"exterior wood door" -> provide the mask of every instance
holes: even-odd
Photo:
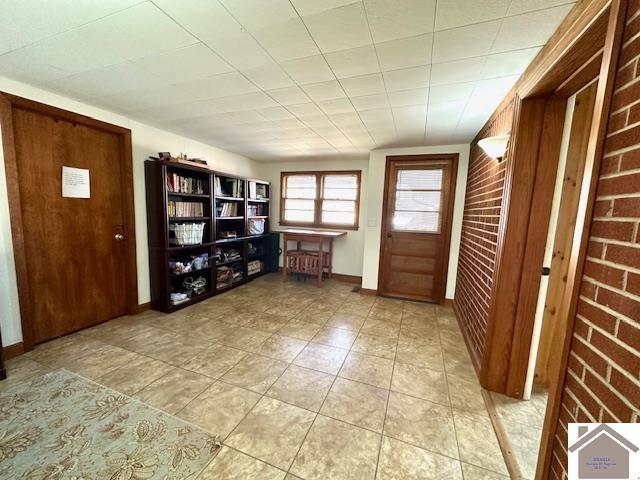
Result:
[[[131,180],[123,170],[123,135],[57,117],[38,111],[13,107],[12,112],[13,142],[15,157],[26,277],[19,286],[28,285],[27,292],[21,291],[21,311],[28,311],[29,325],[22,324],[26,343],[33,345],[128,313],[128,298],[136,293],[128,291],[127,273],[133,266],[128,264],[130,242],[135,241],[133,232],[125,228],[127,211],[126,180]],[[71,198],[62,196],[62,166],[88,169],[90,178],[90,198]]]
[[[388,157],[382,222],[381,261],[379,279],[379,291],[381,295],[439,303],[444,300],[448,259],[457,163],[457,155],[421,155],[401,157]]]

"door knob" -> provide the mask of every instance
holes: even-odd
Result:
[[[392,234],[387,234],[387,236],[386,234],[387,238],[392,238]]]
[[[114,237],[115,239],[120,241],[124,239],[124,235],[119,233],[117,235],[116,233]]]

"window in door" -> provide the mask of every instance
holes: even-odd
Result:
[[[424,233],[440,233],[441,225],[442,191],[443,170],[439,168],[432,168],[428,169],[401,170],[397,171],[396,191],[392,224],[392,229],[396,231],[404,231]]]

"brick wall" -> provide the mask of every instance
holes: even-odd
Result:
[[[639,422],[640,408],[640,58],[640,0],[630,2],[605,147],[605,153],[601,168],[577,315],[572,340],[559,420],[556,431],[551,468],[551,478],[566,479],[567,451],[567,422]]]
[[[469,169],[466,190],[460,252],[455,297],[455,306],[461,326],[464,330],[476,361],[482,358],[488,320],[497,246],[499,221],[501,212],[506,162],[499,163],[494,159],[487,157],[477,143],[472,143],[471,148]],[[501,134],[509,130],[513,119],[513,103],[511,102],[499,113],[493,116],[480,132],[477,138]]]

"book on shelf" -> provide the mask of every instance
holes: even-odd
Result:
[[[218,217],[222,218],[223,217],[231,217],[238,216],[238,207],[237,203],[227,202],[220,202],[216,208]]]
[[[167,205],[168,213],[169,217],[204,217],[204,207],[203,203],[199,202],[189,202],[173,201],[169,201]]]
[[[243,189],[243,179],[222,177],[216,176],[215,178],[214,187],[216,196],[225,197],[242,198],[244,194]]]
[[[262,203],[257,205],[248,205],[248,212],[247,210],[248,216],[265,216],[265,207]]]
[[[204,181],[201,179],[190,177],[186,177],[175,173],[167,172],[167,188],[169,192],[174,193],[197,194],[204,194]]]

